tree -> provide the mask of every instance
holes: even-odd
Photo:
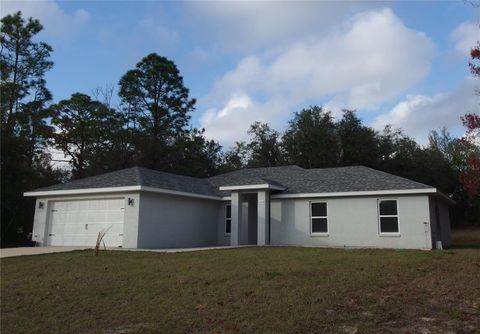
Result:
[[[243,141],[239,141],[241,142],[236,142],[234,147],[227,151],[223,156],[221,164],[218,170],[223,173],[232,171],[240,169],[246,167],[250,159],[251,154],[250,150],[247,144]]]
[[[87,175],[87,169],[96,158],[102,151],[107,152],[112,150],[114,141],[111,139],[115,137],[116,132],[121,130],[123,123],[119,114],[99,101],[94,101],[87,95],[79,93],[74,93],[69,100],[63,100],[52,106],[53,115],[52,122],[58,130],[53,136],[53,145],[64,153],[69,159],[72,169],[72,174],[73,178],[80,178]]]
[[[0,58],[1,78],[0,88],[2,92],[1,107],[2,141],[11,142],[13,136],[18,136],[24,139],[25,157],[29,166],[33,165],[36,154],[41,154],[45,144],[45,139],[51,135],[53,129],[47,124],[46,120],[50,115],[45,105],[53,98],[45,85],[44,74],[53,67],[53,63],[50,59],[51,48],[48,44],[41,42],[33,42],[33,37],[40,32],[43,28],[39,21],[31,18],[26,21],[22,18],[21,11],[13,15],[8,15],[2,18],[0,38],[1,46]],[[4,160],[11,157],[3,156]]]
[[[186,134],[189,117],[189,113],[194,110],[195,100],[190,98],[188,89],[183,85],[183,80],[175,64],[166,58],[153,53],[141,60],[133,70],[129,70],[121,79],[119,83],[120,89],[119,93],[125,110],[127,111],[134,128],[139,130],[135,142],[136,148],[140,155],[139,162],[144,166],[155,169],[166,169],[172,162],[172,153],[175,148],[175,143],[178,138]]]
[[[33,37],[39,33],[43,28],[39,21],[30,18],[25,22],[20,11],[15,14],[5,16],[1,21],[1,32],[0,36],[1,48],[0,66],[1,70],[2,109],[2,123],[4,131],[12,132],[15,127],[15,113],[22,110],[25,103],[25,98],[31,98],[32,102],[47,101],[51,99],[51,95],[45,87],[45,81],[43,78],[46,72],[53,67],[53,62],[49,59],[52,49],[48,44],[41,42],[33,42]]]
[[[296,164],[305,168],[333,167],[338,165],[340,152],[339,151],[339,143],[336,131],[336,127],[330,112],[324,111],[322,107],[317,106],[313,106],[295,113],[294,119],[289,122],[289,126],[284,135],[282,141],[289,163]]]
[[[461,119],[466,129],[466,134],[458,142],[461,153],[457,160],[457,164],[460,170],[460,181],[468,195],[470,200],[473,201],[480,193],[480,116],[475,114],[467,114]]]
[[[176,143],[175,156],[176,159],[169,169],[179,174],[200,177],[205,177],[212,176],[216,174],[221,163],[221,146],[215,141],[206,139],[204,135],[204,130],[191,129],[187,134],[179,138]]]
[[[269,167],[281,165],[283,161],[283,153],[281,149],[280,134],[275,130],[271,129],[267,123],[255,122],[251,126],[247,133],[251,136],[249,144],[247,144],[247,148],[249,151],[249,159],[247,163],[249,167]]]
[[[0,54],[0,83],[1,97],[0,101],[1,123],[1,177],[2,181],[1,196],[2,243],[9,243],[25,236],[31,228],[34,207],[31,199],[23,198],[23,192],[36,188],[58,182],[62,175],[50,166],[50,157],[46,149],[46,139],[52,134],[52,127],[48,125],[47,119],[50,115],[47,106],[52,97],[46,86],[45,73],[53,67],[53,63],[50,59],[51,48],[47,43],[33,41],[34,37],[43,29],[39,21],[32,18],[24,21],[21,12],[10,15],[1,18],[0,40],[1,45]]]
[[[349,110],[344,110],[342,118],[337,124],[337,129],[340,146],[340,165],[344,166],[357,165],[363,165],[373,167],[378,165],[380,159],[379,154],[379,146],[377,134],[372,128],[363,125],[361,121],[357,116],[355,111]]]
[[[477,45],[471,49],[470,53],[471,59],[469,63],[470,70],[474,77],[480,77],[480,42],[477,42]]]

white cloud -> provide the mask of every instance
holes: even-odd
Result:
[[[207,104],[212,104],[218,115],[225,107],[218,107],[218,103],[230,104],[233,92],[241,91],[253,100],[250,105],[235,113],[243,115],[232,124],[245,131],[252,122],[261,118],[269,122],[284,121],[292,109],[309,102],[330,99],[328,106],[336,108],[374,109],[382,103],[400,95],[407,89],[422,79],[428,74],[434,46],[431,40],[422,33],[407,28],[397,16],[389,9],[382,9],[355,15],[328,34],[323,34],[294,43],[275,56],[248,56],[241,60],[236,68],[226,74],[217,81],[210,95],[201,101]],[[219,141],[230,141],[235,138],[232,131],[230,137],[224,127],[228,122],[211,117],[207,119],[202,119],[201,124],[214,139],[220,128],[226,136],[218,136]]]
[[[212,2],[197,2],[189,3],[186,7],[190,19],[196,25],[208,30],[210,35],[214,35],[222,46],[236,51],[250,49],[259,47],[264,48],[268,46],[277,46],[282,43],[289,42],[309,34],[314,35],[326,30],[349,15],[360,10],[364,10],[379,5],[373,2],[334,2],[310,1],[306,2],[284,1],[273,2],[269,1],[216,1]]]
[[[253,121],[268,122],[278,130],[283,123],[283,119],[276,116],[280,115],[285,115],[292,107],[289,101],[280,97],[273,98],[264,103],[253,100],[249,95],[244,92],[237,92],[232,94],[223,108],[218,109],[212,108],[203,113],[199,123],[206,129],[206,134],[209,138],[213,138],[227,147],[232,146],[235,141],[246,140],[248,136],[247,131]]]
[[[2,15],[12,14],[18,11],[22,12],[24,18],[32,17],[39,20],[44,27],[43,33],[54,38],[65,40],[71,39],[90,19],[90,13],[83,9],[76,10],[72,13],[67,13],[61,9],[57,2],[52,0],[36,1],[2,1],[1,5]]]
[[[467,78],[464,82],[453,90],[449,92],[438,94],[434,96],[414,95],[407,96],[407,98],[399,103],[392,109],[388,112],[379,116],[372,124],[374,128],[381,130],[385,125],[390,124],[397,128],[403,129],[405,133],[412,137],[422,144],[428,143],[428,135],[431,130],[439,129],[445,126],[452,132],[457,134],[461,134],[462,128],[460,117],[467,113],[478,112],[480,100],[478,95],[475,93],[477,81],[471,78]]]
[[[469,21],[461,23],[452,33],[451,36],[455,44],[455,49],[460,55],[470,56],[470,51],[476,44],[480,39],[480,29],[479,25]]]

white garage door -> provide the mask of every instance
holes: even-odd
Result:
[[[54,246],[95,246],[98,234],[101,230],[107,230],[104,240],[106,247],[117,247],[122,246],[123,235],[124,207],[125,202],[123,198],[117,198],[115,199],[100,199],[65,201],[58,201],[52,202],[50,207],[49,240],[48,244]]]

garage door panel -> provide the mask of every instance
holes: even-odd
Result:
[[[109,247],[122,246],[123,234],[124,208],[123,210],[124,199],[105,199],[53,202],[51,206],[51,214],[49,231],[49,245],[95,246],[99,231],[107,231],[104,238],[105,244]]]
[[[124,207],[125,200],[121,199],[119,199],[107,203],[107,209],[112,210],[121,209],[125,208]]]
[[[123,219],[123,210],[122,210],[118,212],[107,212],[106,215],[105,220],[106,218],[106,222],[114,223],[119,221],[119,220]]]

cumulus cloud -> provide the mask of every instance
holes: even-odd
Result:
[[[72,13],[67,13],[61,9],[57,2],[52,0],[38,1],[23,1],[18,0],[14,1],[2,1],[2,15],[12,14],[18,11],[22,11],[24,18],[32,17],[39,20],[44,27],[44,33],[47,35],[57,39],[66,40],[70,39],[90,20],[90,13],[83,9],[76,10]]]
[[[455,49],[458,53],[462,55],[468,56],[470,55],[470,51],[476,44],[480,39],[480,26],[469,21],[461,23],[452,33],[451,36],[455,44]]]
[[[272,123],[285,120],[292,108],[310,101],[330,100],[328,106],[334,109],[346,108],[371,109],[378,107],[382,103],[396,97],[428,74],[434,46],[431,40],[424,34],[407,28],[397,16],[389,9],[370,11],[355,15],[329,33],[294,43],[275,55],[262,56],[254,55],[246,57],[240,61],[236,68],[226,74],[216,82],[210,95],[202,101],[209,103],[223,103],[227,107],[233,98],[232,92],[240,91],[249,96],[252,103],[230,115],[239,115],[234,124],[245,131],[252,122],[261,118]],[[209,109],[210,117],[201,119],[201,125],[206,128],[207,134],[226,142],[230,138],[224,129],[228,115],[221,118],[213,117],[212,112],[218,116],[226,107],[216,105]]]
[[[271,99],[265,102],[260,102],[251,98],[246,92],[234,92],[230,97],[224,106],[220,109],[212,108],[203,113],[200,120],[201,125],[205,128],[207,137],[217,140],[223,145],[227,147],[231,146],[237,141],[246,140],[248,136],[247,131],[254,121],[267,122],[271,124],[274,128],[278,129],[284,124],[282,118],[278,116],[288,114],[293,106],[289,100],[279,96]]]
[[[452,132],[457,134],[461,134],[462,128],[460,117],[467,113],[478,111],[480,100],[479,96],[475,93],[478,82],[472,78],[467,78],[463,83],[450,92],[442,93],[433,96],[415,95],[411,95],[399,103],[389,111],[377,117],[372,126],[380,131],[387,124],[403,129],[405,133],[412,137],[422,144],[428,143],[428,133],[432,130],[441,128],[445,126]]]
[[[373,2],[334,2],[310,1],[306,2],[282,1],[278,2],[264,1],[216,1],[214,2],[199,2],[189,3],[186,8],[196,25],[201,25],[202,29],[207,29],[223,47],[237,51],[241,50],[254,49],[258,47],[263,48],[273,45],[277,45],[292,41],[309,34],[317,34],[328,29],[352,13],[379,5]]]

